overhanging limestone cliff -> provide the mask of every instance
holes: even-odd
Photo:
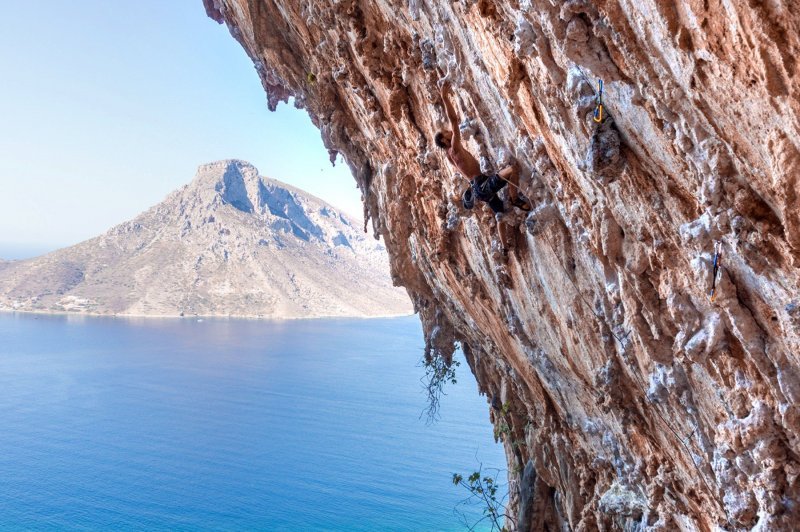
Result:
[[[800,472],[800,303],[798,266],[800,259],[800,100],[796,57],[800,51],[800,12],[787,2],[614,0],[602,1],[465,0],[457,1],[204,0],[209,16],[226,24],[254,61],[272,108],[293,96],[295,105],[306,108],[330,152],[344,155],[362,191],[367,216],[391,253],[394,280],[408,289],[421,316],[431,348],[446,355],[460,342],[485,394],[508,407],[491,413],[506,445],[511,483],[510,526],[523,530],[554,529],[791,529],[799,516],[797,479]],[[430,140],[445,119],[436,84],[444,72],[452,79],[471,148],[488,171],[513,157],[521,170],[521,187],[534,204],[534,212],[515,221],[517,245],[506,263],[497,249],[495,221],[487,211],[465,212],[457,201],[464,184]],[[591,118],[597,78],[604,79],[606,108],[612,119],[597,127]],[[708,298],[715,241],[722,243],[723,267],[714,301]]]

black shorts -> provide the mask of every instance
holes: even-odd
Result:
[[[473,193],[476,198],[488,203],[493,212],[498,213],[504,212],[504,204],[497,194],[501,190],[507,185],[507,181],[496,175],[491,176],[479,175],[472,180],[472,185]]]

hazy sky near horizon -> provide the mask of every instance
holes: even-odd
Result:
[[[168,193],[190,181],[198,165],[218,159],[239,158],[255,164],[263,174],[303,188],[351,214],[361,216],[360,194],[344,160],[332,168],[319,134],[304,111],[282,103],[275,114],[267,110],[265,93],[249,58],[225,28],[206,17],[201,0],[119,2],[42,0],[34,2],[15,2],[4,7],[5,26],[0,34],[0,161],[0,258],[12,258],[2,248],[44,251],[76,243],[96,235],[161,201]]]

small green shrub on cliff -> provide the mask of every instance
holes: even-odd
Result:
[[[484,474],[482,466],[465,478],[460,474],[454,473],[452,479],[454,485],[465,488],[470,494],[461,504],[481,504],[484,517],[471,524],[462,512],[461,517],[466,527],[470,530],[475,530],[477,526],[485,521],[490,523],[492,531],[506,532],[505,521],[512,518],[505,513],[505,496],[498,497],[498,492],[501,486],[496,479],[502,471],[496,470],[494,476]]]
[[[500,440],[502,436],[511,437],[512,433],[511,428],[507,420],[510,408],[510,402],[506,401],[499,410],[497,410],[499,418],[494,427],[494,434],[495,440]]]

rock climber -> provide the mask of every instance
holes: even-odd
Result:
[[[464,192],[462,197],[464,207],[469,210],[473,207],[476,198],[487,204],[495,214],[498,221],[498,229],[505,256],[508,252],[507,247],[508,242],[505,224],[501,223],[502,215],[506,210],[502,199],[498,196],[498,192],[511,183],[508,193],[510,204],[525,210],[530,210],[529,205],[518,196],[518,174],[514,166],[507,166],[492,176],[484,175],[476,158],[463,146],[458,123],[458,118],[450,99],[450,93],[451,89],[449,81],[445,80],[441,83],[440,92],[451,127],[452,131],[440,131],[435,134],[434,141],[437,146],[445,150],[448,160],[465,176],[470,179],[470,185]]]

